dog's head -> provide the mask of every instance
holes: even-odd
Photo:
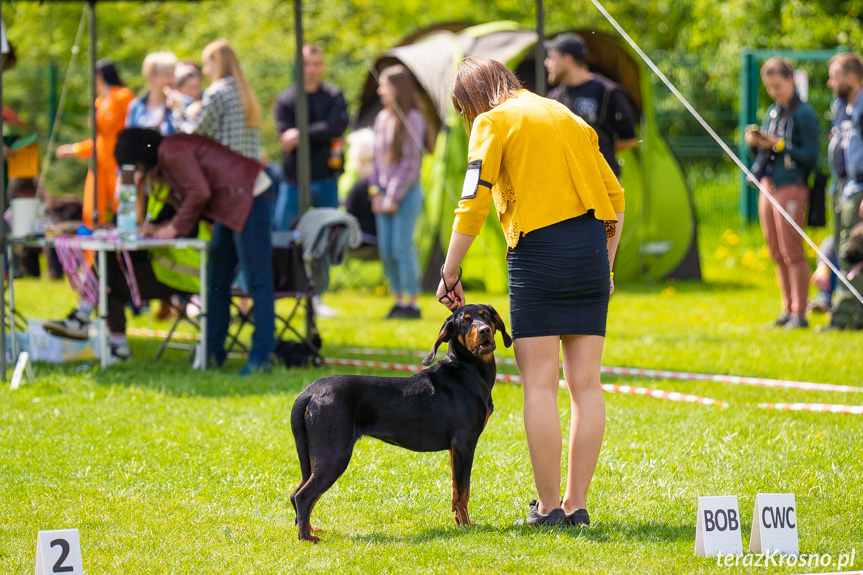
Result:
[[[496,331],[501,331],[506,348],[512,346],[512,339],[506,331],[505,326],[500,316],[492,306],[481,304],[473,304],[458,308],[444,323],[432,349],[422,361],[423,365],[428,366],[433,363],[438,347],[445,342],[453,342],[458,346],[466,350],[472,355],[485,362],[493,362],[493,353],[496,349],[495,338]]]
[[[863,262],[863,222],[859,222],[851,229],[848,246],[843,251],[840,255],[840,257],[852,265]]]

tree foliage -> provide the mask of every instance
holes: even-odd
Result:
[[[741,48],[828,49],[843,46],[859,52],[863,45],[862,4],[859,0],[606,0],[602,3],[649,55],[663,56],[670,77],[688,77],[693,86],[707,87],[724,106],[734,106]],[[295,39],[294,2],[277,0],[203,0],[199,2],[97,2],[98,57],[109,56],[122,63],[128,85],[141,90],[140,62],[149,51],[172,50],[181,58],[199,60],[202,47],[216,37],[231,41],[268,115],[263,144],[273,154],[278,154],[270,119],[272,104],[277,94],[292,82]],[[526,27],[536,26],[536,4],[522,0],[495,0],[491,2],[429,2],[425,0],[308,0],[303,5],[305,39],[322,44],[327,54],[328,80],[342,87],[353,108],[369,68],[381,53],[418,29],[445,21],[481,22],[512,19]],[[85,3],[46,0],[42,2],[3,2],[3,14],[9,37],[18,50],[19,68],[3,75],[5,99],[44,133],[48,125],[44,71],[51,62],[58,64],[62,82]],[[545,0],[546,32],[551,33],[570,28],[591,28],[617,34],[590,0]],[[77,66],[71,70],[70,97],[64,112],[61,142],[86,134],[87,78],[87,35],[85,31]],[[687,69],[677,71],[669,54],[686,58]]]

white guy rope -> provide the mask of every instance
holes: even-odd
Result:
[[[662,72],[604,7],[599,0],[590,0],[594,5],[637,53],[721,147],[732,160],[746,175],[749,182],[756,186],[759,190],[779,211],[801,237],[809,244],[822,260],[854,295],[863,304],[863,296],[854,288],[850,282],[826,256],[805,232],[782,207],[769,192],[719,136]]]
[[[64,83],[54,120],[51,133],[48,140],[42,162],[42,167],[38,179],[37,190],[42,190],[45,177],[50,167],[54,146],[68,93],[71,74],[80,50],[80,45],[86,20],[87,9],[86,5],[82,12],[81,18],[77,32],[75,42],[71,50],[71,54],[64,81]]]

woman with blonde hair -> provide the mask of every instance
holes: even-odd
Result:
[[[254,93],[245,78],[235,53],[227,41],[220,39],[210,43],[203,50],[203,73],[211,81],[210,85],[203,93],[200,106],[183,106],[184,99],[179,92],[173,91],[169,98],[173,107],[172,122],[178,132],[199,134],[209,136],[246,157],[260,160],[260,129],[262,118],[260,106]]]
[[[480,231],[493,202],[506,237],[509,276],[510,320],[515,356],[523,381],[525,431],[538,496],[523,523],[530,525],[587,525],[590,521],[586,508],[587,492],[599,457],[605,426],[605,407],[600,382],[600,368],[610,293],[614,291],[612,268],[623,221],[624,191],[599,149],[596,131],[561,104],[522,89],[517,77],[500,62],[482,58],[467,58],[458,69],[452,89],[452,103],[463,116],[470,135],[467,171],[437,294],[441,302],[452,311],[466,302],[459,280],[461,262]],[[569,390],[571,418],[566,486],[561,500],[561,428],[557,404],[561,346],[565,379]]]
[[[126,122],[126,127],[141,127],[157,130],[164,135],[175,133],[171,120],[171,111],[167,104],[167,96],[164,88],[170,88],[173,83],[177,58],[172,52],[154,52],[147,55],[143,61],[142,70],[148,88],[131,103],[127,111]]]

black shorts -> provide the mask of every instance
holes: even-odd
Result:
[[[511,332],[513,338],[558,335],[605,335],[610,285],[607,239],[604,223],[594,218],[592,210],[587,214],[532,231],[521,238],[516,247],[508,249],[509,288]]]

